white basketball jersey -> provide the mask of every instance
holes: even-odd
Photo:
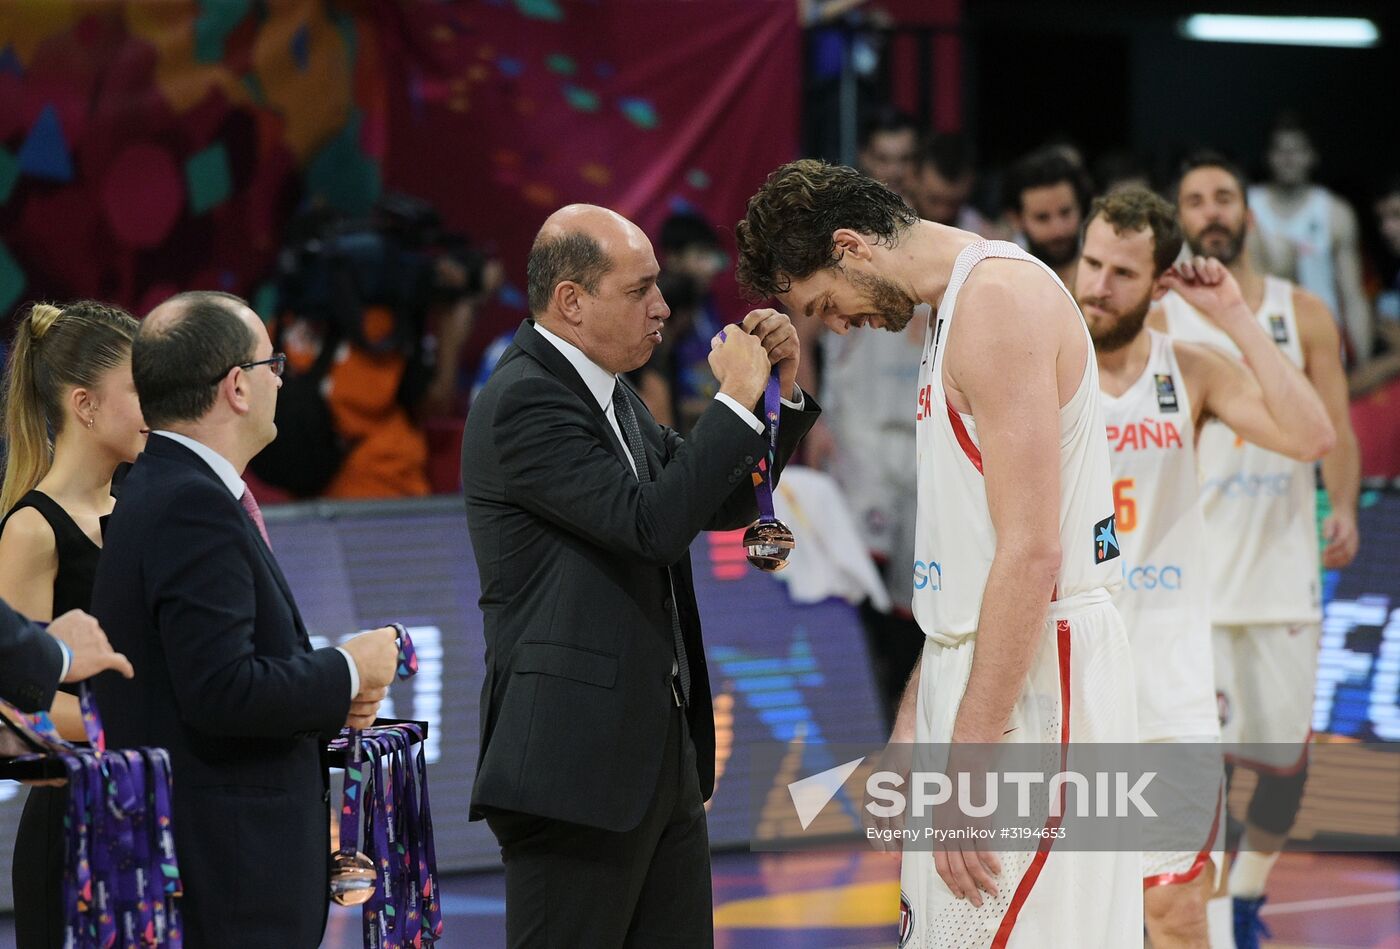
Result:
[[[1243,441],[1219,420],[1211,420],[1201,428],[1198,451],[1207,542],[1207,560],[1212,576],[1212,615],[1216,625],[1317,623],[1321,618],[1319,546],[1317,538],[1314,467]],[[1303,367],[1304,359],[1293,306],[1293,286],[1287,281],[1268,275],[1263,303],[1256,315],[1260,323],[1294,364]],[[1174,292],[1162,300],[1172,337],[1212,344],[1241,359],[1240,351],[1224,333]]]
[[[1170,337],[1150,330],[1151,352],[1142,376],[1119,397],[1102,394],[1112,469],[1117,531],[1122,547],[1121,567],[1124,584],[1113,597],[1129,635],[1137,675],[1139,737],[1143,740],[1210,736],[1219,730],[1212,664],[1211,618],[1204,552],[1204,524],[1201,512],[1192,408]]]
[[[953,646],[974,635],[978,627],[983,593],[996,549],[996,538],[989,512],[974,419],[951,408],[942,385],[944,355],[961,288],[976,265],[987,258],[1014,259],[1039,267],[1072,299],[1051,269],[1008,241],[978,241],[965,248],[956,259],[944,299],[926,331],[916,407],[918,491],[914,577],[914,614],[925,634],[940,645]],[[1115,590],[1121,581],[1110,482],[1110,470],[1096,365],[1086,326],[1086,363],[1078,390],[1060,410],[1060,480],[1059,519],[1062,562],[1056,588],[1057,600],[1099,590]]]
[[[1285,240],[1292,246],[1296,257],[1296,274],[1299,285],[1322,298],[1335,318],[1340,314],[1331,229],[1331,198],[1327,189],[1317,186],[1310,187],[1304,204],[1298,211],[1286,218],[1279,216],[1270,200],[1267,185],[1254,185],[1249,188],[1249,205],[1261,230]]]

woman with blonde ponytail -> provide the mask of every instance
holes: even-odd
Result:
[[[101,540],[101,519],[113,510],[112,477],[119,463],[133,461],[145,445],[145,429],[131,374],[131,346],[138,323],[123,310],[88,300],[63,306],[35,303],[20,321],[9,358],[4,407],[6,458],[0,497],[0,597],[33,620],[48,621],[72,609],[89,610]],[[56,949],[65,943],[61,898],[66,788],[32,788],[17,830],[13,873],[18,949]],[[60,693],[51,713],[61,732],[71,740],[85,739],[76,698]]]

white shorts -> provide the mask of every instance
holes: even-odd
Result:
[[[1036,852],[997,852],[1001,868],[995,900],[984,894],[981,908],[954,896],[936,872],[933,851],[906,850],[901,875],[901,949],[1075,949],[1140,945],[1142,937],[1141,854],[1137,851],[1092,852],[1057,849],[1049,838]],[[1053,745],[1084,742],[1132,742],[1136,740],[1136,704],[1133,663],[1123,624],[1105,593],[1054,603],[1020,697],[1012,712],[1005,741]],[[948,743],[972,663],[975,638],[950,648],[927,641],[923,654],[916,723],[917,743]]]
[[[1306,761],[1307,744],[1311,737],[1321,629],[1320,622],[1288,625],[1218,625],[1213,628],[1216,682],[1223,743],[1253,746],[1229,757],[1239,765],[1285,775],[1297,772]],[[1258,747],[1272,743],[1274,748]]]
[[[1192,851],[1152,849],[1151,838],[1144,841],[1143,863],[1143,888],[1189,883],[1197,879],[1207,866],[1211,866],[1212,892],[1219,886],[1222,869],[1226,827],[1223,759],[1218,766],[1212,763],[1211,770],[1217,772],[1213,788],[1202,787],[1205,775],[1201,769],[1183,768],[1157,774],[1156,780],[1173,788],[1173,797],[1184,805],[1182,814],[1190,813],[1199,824],[1201,847]],[[1218,744],[1218,737],[1214,734],[1207,736],[1189,736],[1156,742],[1158,744],[1175,743],[1197,746],[1191,751],[1203,751]]]

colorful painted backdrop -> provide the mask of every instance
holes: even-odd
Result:
[[[310,201],[361,214],[386,187],[430,199],[452,225],[503,256],[509,280],[475,343],[523,316],[524,254],[546,213],[567,201],[593,201],[616,208],[652,231],[673,208],[693,207],[728,228],[768,169],[795,155],[800,77],[799,33],[793,0],[481,0],[461,3],[304,0],[18,0],[0,5],[0,314],[29,299],[94,296],[142,311],[177,288],[220,288],[260,298],[287,219]]]

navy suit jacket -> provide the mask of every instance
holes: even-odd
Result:
[[[153,434],[127,477],[108,525],[93,594],[93,610],[115,648],[133,661],[135,680],[102,675],[95,689],[111,746],[157,746],[169,749],[173,764],[175,837],[184,886],[185,943],[190,948],[276,946],[313,949],[320,941],[327,913],[329,836],[328,777],[319,757],[326,735],[337,732],[349,714],[351,680],[345,657],[331,649],[313,650],[292,593],[275,559],[240,504],[201,457],[173,440]]]
[[[62,667],[62,650],[58,641],[0,600],[0,697],[26,713],[49,709],[53,701]]]

